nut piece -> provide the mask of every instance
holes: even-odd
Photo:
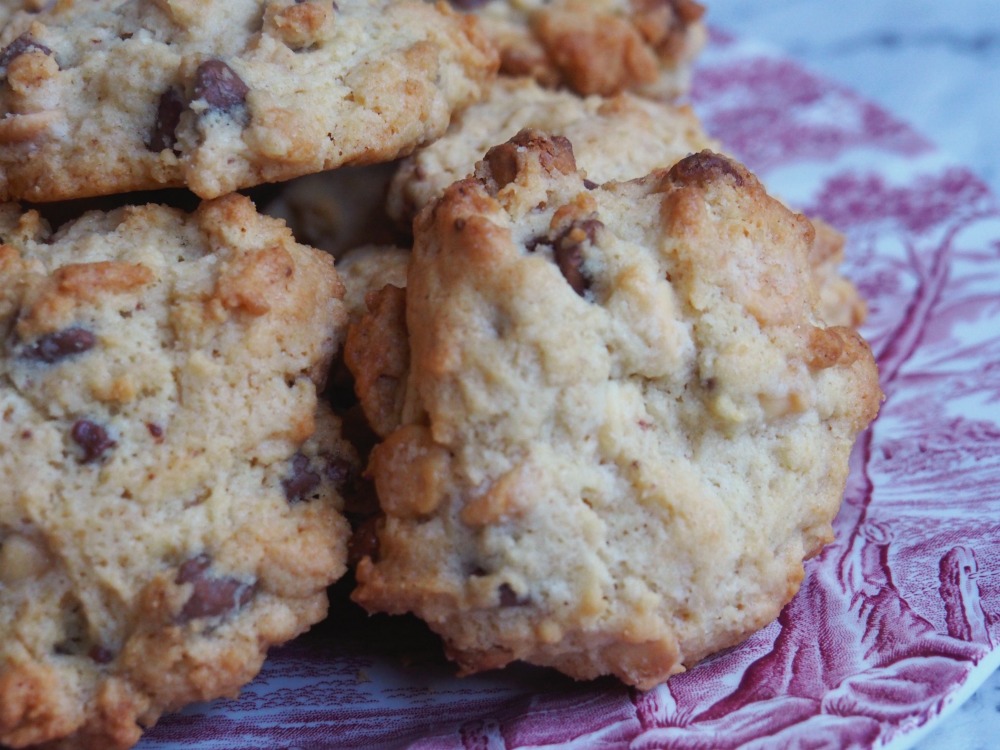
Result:
[[[40,577],[51,567],[52,561],[44,549],[37,543],[20,534],[13,534],[0,541],[0,583],[7,585],[13,585],[20,582]]]

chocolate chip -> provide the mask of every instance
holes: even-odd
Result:
[[[204,553],[186,561],[180,566],[176,580],[176,583],[180,584],[192,582],[201,578],[211,565],[212,561],[210,556]]]
[[[211,109],[223,111],[229,111],[243,104],[249,92],[249,88],[237,74],[223,61],[216,59],[212,59],[204,62],[198,67],[195,75],[194,92],[194,99],[204,99]]]
[[[176,132],[182,114],[186,106],[182,93],[176,88],[170,86],[161,96],[158,103],[156,119],[152,128],[148,145],[149,150],[157,153],[165,149],[173,149],[177,141]]]
[[[74,327],[44,335],[24,350],[22,357],[51,364],[66,358],[90,350],[96,343],[96,336],[91,332],[83,328]]]
[[[71,430],[71,437],[83,450],[83,456],[80,463],[88,463],[97,459],[108,449],[116,445],[114,441],[110,439],[106,430],[100,425],[89,420],[82,419],[75,422]]]
[[[529,597],[520,597],[508,583],[502,583],[498,588],[498,592],[499,602],[501,607],[507,607],[524,606],[530,603]]]
[[[163,434],[163,428],[157,424],[153,423],[147,423],[146,425],[147,429],[152,437],[158,441],[162,438]]]
[[[581,296],[590,288],[592,281],[584,268],[584,260],[582,248],[584,242],[593,243],[599,230],[603,229],[603,223],[594,219],[573,222],[556,240],[554,246],[554,255],[556,263],[566,280],[574,291]]]
[[[584,187],[588,190],[592,190],[596,189],[599,185],[595,182],[591,180],[584,178],[583,183]]]
[[[382,517],[381,515],[376,515],[369,518],[356,528],[348,542],[348,562],[350,567],[355,567],[363,558],[368,557],[374,562],[378,561],[380,544],[378,534],[378,530]]]
[[[464,11],[469,11],[474,10],[483,6],[490,2],[490,0],[450,0],[452,6]]]
[[[30,51],[40,51],[47,55],[52,55],[52,50],[45,46],[33,40],[27,32],[18,37],[0,52],[0,68],[5,68],[17,57]]]
[[[293,458],[291,464],[291,472],[282,482],[286,498],[290,504],[306,500],[309,494],[319,486],[321,479],[319,474],[311,470],[309,458],[298,452]]]
[[[181,564],[176,580],[177,584],[192,584],[192,592],[177,619],[181,624],[200,618],[221,616],[237,610],[249,602],[253,596],[254,590],[253,586],[232,577],[214,577],[208,574],[213,561],[209,555],[202,554]]]
[[[95,645],[89,650],[88,655],[92,661],[98,664],[109,664],[114,658],[115,654],[111,650],[101,646]]]
[[[708,150],[704,150],[698,153],[693,154],[683,159],[670,168],[668,175],[676,184],[691,184],[704,185],[710,182],[727,177],[731,178],[737,187],[743,187],[747,175],[740,166],[726,157]]]
[[[525,247],[528,252],[535,252],[539,246],[552,246],[552,239],[546,235],[542,235],[531,238],[525,242]]]

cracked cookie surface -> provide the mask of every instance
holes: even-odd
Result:
[[[355,469],[356,455],[341,437],[339,422],[316,398],[344,329],[343,289],[328,255],[295,243],[283,223],[257,214],[250,200],[236,195],[203,203],[193,215],[151,204],[88,214],[52,233],[34,211],[23,212],[11,203],[0,208],[0,656],[0,745],[15,747],[64,740],[72,747],[127,748],[166,710],[233,693],[257,674],[268,646],[289,640],[325,616],[327,586],[345,571],[347,528],[338,486]]]
[[[441,134],[454,110],[477,99],[496,68],[495,54],[472,19],[420,0],[306,0],[255,0],[196,2],[189,0],[80,0],[58,3],[43,12],[14,14],[0,37],[0,101],[5,113],[0,122],[0,199],[55,200],[169,186],[186,186],[203,198],[217,197],[239,188],[286,179],[343,165],[388,161]]]
[[[577,170],[568,140],[527,131],[488,153],[474,176],[458,182],[418,216],[406,291],[389,286],[371,300],[353,370],[374,384],[367,398],[382,402],[382,440],[369,460],[384,518],[377,524],[378,545],[358,564],[355,599],[371,611],[415,612],[443,637],[448,651],[465,673],[494,668],[518,660],[551,666],[582,680],[609,673],[645,690],[717,650],[733,645],[774,618],[799,587],[804,561],[831,539],[831,524],[844,488],[853,438],[875,417],[881,394],[868,344],[849,327],[827,327],[819,318],[808,256],[815,237],[812,224],[770,197],[745,167],[705,151],[643,178],[592,188]],[[407,362],[387,361],[384,354],[400,336],[408,347]]]

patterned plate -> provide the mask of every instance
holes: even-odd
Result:
[[[715,33],[697,77],[695,105],[706,125],[788,202],[829,221],[849,235],[848,271],[871,303],[866,332],[877,355],[887,398],[878,421],[857,443],[846,499],[835,525],[838,540],[808,564],[803,588],[776,621],[740,645],[644,694],[609,679],[579,684],[546,670],[523,667],[463,680],[455,679],[435,640],[417,623],[401,618],[366,618],[346,604],[336,605],[330,622],[271,656],[261,676],[236,700],[195,707],[164,720],[144,738],[141,748],[263,748],[406,747],[439,750],[539,747],[666,748],[903,747],[913,742],[948,705],[969,694],[1000,662],[1000,499],[1000,207],[981,182],[965,169],[952,165],[918,135],[878,107],[770,52]]]

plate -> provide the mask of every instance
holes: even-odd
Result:
[[[436,641],[420,624],[405,618],[366,617],[346,604],[335,604],[332,618],[298,641],[272,653],[261,675],[237,699],[196,706],[162,720],[142,741],[140,748],[271,748],[406,747],[427,750],[544,747],[650,748],[905,747],[969,693],[1000,663],[1000,522],[1000,393],[1000,207],[971,171],[950,163],[922,137],[879,107],[767,50],[714,31],[696,78],[694,104],[706,126],[788,203],[829,222],[849,235],[847,268],[871,306],[865,331],[878,358],[886,400],[876,424],[855,445],[845,501],[835,523],[836,541],[809,563],[801,591],[774,622],[738,646],[644,694],[609,679],[577,684],[553,672],[524,666],[461,680],[453,677]]]

